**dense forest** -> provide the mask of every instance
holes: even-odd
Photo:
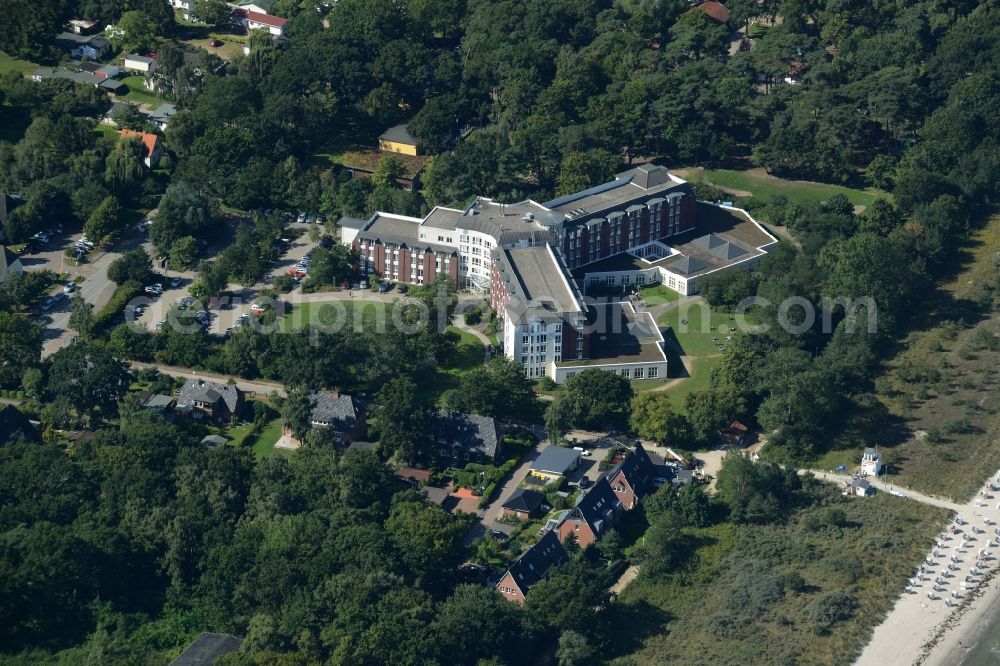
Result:
[[[279,0],[272,11],[289,19],[286,45],[251,36],[250,53],[225,63],[204,51],[189,62],[174,42],[178,26],[166,0],[0,0],[0,51],[44,65],[61,60],[51,40],[69,18],[94,18],[123,28],[117,49],[156,48],[163,95],[179,107],[163,137],[167,156],[158,171],[144,171],[137,142],[109,140],[93,129],[110,104],[102,92],[61,80],[30,81],[11,74],[0,80],[0,121],[24,130],[0,133],[0,190],[26,196],[4,227],[11,241],[24,241],[53,220],[73,221],[95,237],[113,237],[154,205],[161,209],[152,239],[158,249],[197,267],[204,295],[218,295],[229,279],[251,281],[276,220],[260,212],[238,226],[233,243],[210,262],[204,248],[218,240],[225,211],[275,208],[364,217],[375,210],[418,215],[436,204],[464,204],[474,195],[542,200],[604,181],[630,164],[652,160],[670,166],[756,166],[783,177],[878,188],[882,197],[862,211],[840,196],[815,205],[747,197],[739,203],[792,235],[751,274],[729,274],[704,286],[703,294],[715,307],[730,308],[752,295],[769,300],[750,314],[768,333],[738,336],[727,348],[709,390],[691,393],[681,415],[677,406],[633,396],[628,384],[590,377],[559,389],[543,421],[553,436],[577,426],[617,427],[686,448],[698,448],[722,424],[739,417],[774,433],[766,454],[781,463],[803,463],[822,453],[847,421],[879,432],[886,408],[871,396],[881,363],[912,325],[935,282],[952,273],[966,237],[995,206],[1000,175],[1000,8],[971,0],[729,0],[730,23],[721,25],[683,0],[340,0],[329,9],[310,1]],[[427,503],[388,471],[384,459],[415,449],[413,430],[426,418],[427,371],[455,356],[456,340],[441,331],[266,334],[246,330],[223,342],[200,335],[153,335],[82,312],[71,323],[80,340],[41,362],[42,330],[17,312],[51,287],[51,278],[28,272],[0,288],[0,389],[24,389],[49,438],[57,428],[87,426],[96,434],[68,449],[20,441],[0,451],[0,663],[160,663],[205,629],[247,637],[233,664],[504,664],[546,657],[568,666],[621,656],[617,636],[598,619],[608,603],[608,561],[621,561],[621,549],[573,554],[572,563],[535,589],[525,609],[514,607],[461,572],[466,522]],[[125,398],[132,374],[125,359],[198,367],[310,389],[339,387],[372,392],[382,450],[347,454],[320,445],[259,462],[248,449],[202,450],[199,432],[136,410]],[[712,503],[702,493],[662,494],[650,510],[648,539],[632,554],[654,582],[684,557],[690,544],[678,536],[684,527],[780,523],[798,509],[830,501],[823,489],[769,464],[748,470],[731,460]],[[369,180],[353,179],[326,157],[350,145],[370,145],[385,127],[403,122],[434,153],[415,192],[398,187],[391,168]],[[465,380],[447,399],[452,407],[499,416],[528,415],[537,405],[524,378],[497,362]],[[879,307],[875,332],[836,309],[830,332],[818,320],[794,336],[777,326],[779,303],[792,296],[808,300],[869,295]],[[965,321],[1000,306],[999,277],[972,303],[947,303],[938,316]],[[152,270],[141,251],[116,264],[114,280],[127,301]],[[334,285],[348,272],[349,256],[335,249],[315,260]],[[755,27],[753,48],[730,51],[732,30]],[[817,632],[836,625],[820,607]],[[144,126],[125,108],[122,126]],[[706,200],[730,196],[699,185]]]

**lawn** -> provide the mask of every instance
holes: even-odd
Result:
[[[122,98],[138,104],[147,104],[154,108],[154,109],[167,101],[165,99],[145,89],[144,84],[144,77],[140,75],[136,75],[126,77],[122,80],[129,89],[129,93]]]
[[[366,315],[384,316],[388,322],[391,317],[391,304],[378,301],[353,300],[349,301],[335,300],[337,301],[321,301],[290,305],[291,311],[283,317],[281,323],[283,331],[297,330],[309,325],[333,331],[348,326],[361,327],[363,319]]]
[[[863,190],[808,181],[788,180],[769,175],[760,169],[744,171],[717,169],[692,168],[684,170],[688,180],[751,193],[752,196],[768,199],[781,195],[794,202],[802,203],[827,201],[835,194],[844,194],[853,204],[868,206],[877,198],[890,198],[887,193],[872,188]]]
[[[605,663],[665,664],[850,664],[868,640],[872,628],[882,620],[949,515],[946,510],[882,494],[869,498],[844,498],[831,484],[823,493],[823,500],[792,514],[786,524],[740,526],[724,523],[701,529],[685,528],[677,540],[678,562],[668,571],[654,578],[641,569],[638,579],[625,588],[602,621],[608,636],[614,636],[601,656]],[[853,605],[846,618],[822,631],[813,621],[819,601],[833,594],[846,594]],[[844,512],[846,520],[837,525],[826,520],[831,506]],[[802,585],[793,583],[792,572],[801,576]]]
[[[442,398],[445,391],[457,387],[462,376],[483,365],[484,357],[484,346],[477,337],[469,333],[453,327],[448,327],[447,332],[457,334],[459,338],[455,351],[447,364],[436,368],[433,376],[421,386],[421,393],[430,401],[437,405],[442,406]]]
[[[660,305],[671,302],[677,301],[681,295],[677,292],[661,284],[659,285],[644,287],[639,290],[640,295],[646,302],[649,307]]]
[[[681,381],[676,385],[666,390],[673,404],[679,411],[683,412],[685,408],[685,400],[690,393],[711,389],[711,377],[713,369],[720,363],[721,357],[694,359],[692,363],[692,371],[691,376]]]
[[[282,434],[282,422],[281,418],[275,418],[267,423],[256,437],[251,432],[253,425],[249,423],[231,428],[221,434],[231,439],[228,445],[233,446],[238,446],[251,445],[257,460],[274,455],[291,455],[293,451],[275,448],[274,445]]]
[[[661,315],[657,322],[661,327],[671,329],[664,333],[665,338],[673,337],[687,356],[700,357],[719,354],[724,346],[726,336],[730,334],[736,322],[728,313],[713,310],[701,297],[683,303]]]
[[[36,64],[28,61],[18,59],[0,51],[0,76],[15,73],[23,76],[29,74],[40,67]]]
[[[222,40],[223,42],[222,46],[214,47],[210,46],[211,38],[202,38],[184,40],[183,43],[195,48],[204,50],[218,56],[224,60],[229,61],[238,56],[243,54],[243,44],[238,42]]]

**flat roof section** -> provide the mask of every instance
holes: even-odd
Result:
[[[576,298],[564,280],[560,278],[563,274],[560,266],[548,244],[519,248],[504,249],[509,264],[520,284],[523,293],[518,295],[528,302],[543,303],[551,303],[555,312],[579,312],[581,308]]]
[[[590,339],[590,357],[586,359],[563,361],[556,364],[561,367],[586,366],[635,363],[652,363],[663,362],[667,360],[661,346],[662,337],[657,326],[647,314],[634,312],[628,304],[621,302],[607,302],[591,306],[592,317]]]

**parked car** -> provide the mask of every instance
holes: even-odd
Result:
[[[584,476],[579,480],[578,485],[580,489],[585,489],[591,485],[591,481],[588,477]]]
[[[48,297],[41,303],[40,308],[43,311],[47,311],[52,308],[56,301],[56,297],[52,296]]]
[[[219,47],[223,45],[222,41],[217,39],[213,39],[209,41],[209,46],[214,47]]]
[[[384,293],[388,292],[390,288],[390,284],[387,282],[383,282],[379,285],[378,292],[380,293]]]
[[[180,286],[181,282],[182,281],[180,277],[175,277],[170,280],[170,287],[172,288],[176,288]]]
[[[300,212],[297,217],[296,221],[299,223],[304,223],[306,220],[306,213],[302,212]]]
[[[74,281],[70,281],[65,284],[63,288],[63,292],[67,294],[73,293],[76,289],[76,284]]]
[[[491,535],[496,541],[501,542],[505,542],[509,539],[509,535],[502,531],[497,529],[491,530]]]
[[[401,294],[405,294],[409,291],[409,287],[406,283],[401,283],[397,285],[397,289]]]
[[[322,225],[326,222],[323,216],[316,216],[315,221],[317,224]]]
[[[154,326],[154,330],[157,332],[161,332],[164,328],[166,325],[166,320],[162,320],[157,322]]]

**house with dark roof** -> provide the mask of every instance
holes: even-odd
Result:
[[[175,660],[171,662],[170,666],[208,666],[215,663],[223,656],[239,650],[243,640],[231,635],[205,632],[198,636]]]
[[[748,432],[748,427],[740,421],[732,421],[725,427],[720,430],[720,443],[726,446],[741,446],[745,443]]]
[[[40,441],[39,433],[28,418],[15,406],[8,404],[0,408],[0,444],[11,442],[21,438],[30,441]]]
[[[606,475],[609,485],[621,502],[625,510],[631,510],[637,507],[642,498],[655,489],[655,470],[652,462],[641,443],[638,443],[633,450],[627,452],[624,458],[613,468]]]
[[[508,600],[523,604],[530,587],[547,578],[552,568],[560,566],[568,560],[568,555],[554,532],[546,532],[538,542],[522,554],[512,565],[496,585],[497,591]]]
[[[188,379],[179,391],[175,409],[177,413],[195,418],[202,418],[218,422],[228,422],[239,416],[242,412],[244,404],[244,392],[233,384],[222,384],[199,379]]]
[[[19,257],[11,251],[5,245],[0,245],[0,283],[13,276],[23,273],[23,266]]]
[[[502,505],[502,515],[505,517],[512,517],[521,520],[528,520],[538,515],[543,508],[546,498],[544,494],[530,489],[518,488]]]
[[[25,199],[22,195],[3,192],[0,192],[0,241],[5,241],[5,230],[8,217],[13,211],[17,207],[24,203]]]
[[[435,420],[435,450],[443,458],[450,458],[457,462],[495,463],[499,458],[501,453],[501,433],[496,421],[490,417],[443,410],[438,410]]]
[[[364,432],[365,424],[363,413],[356,401],[350,395],[342,394],[337,391],[316,391],[309,396],[312,409],[310,421],[312,427],[326,427],[332,430],[335,441],[339,444],[348,444],[361,437]],[[283,434],[292,438],[292,431],[286,423],[283,427]]]
[[[586,548],[598,540],[613,527],[623,509],[622,503],[612,489],[606,478],[602,476],[589,491],[578,497],[576,505],[566,516],[557,529],[560,543],[572,536],[581,548]]]
[[[57,47],[67,50],[73,58],[88,58],[92,60],[102,59],[109,51],[110,43],[108,39],[99,35],[91,36],[77,34],[70,32],[61,32],[56,37],[55,42]]]
[[[420,154],[422,149],[419,139],[412,135],[405,124],[401,124],[390,128],[379,136],[378,142],[378,146],[381,151],[398,153],[407,155],[416,156]]]
[[[534,477],[545,483],[558,479],[576,469],[580,462],[581,456],[580,452],[570,448],[551,445],[542,450],[542,451],[529,468],[529,476]]]

